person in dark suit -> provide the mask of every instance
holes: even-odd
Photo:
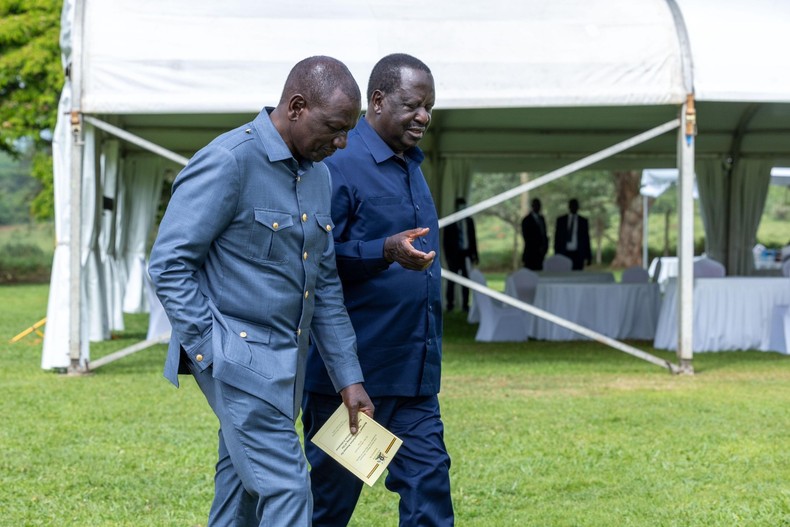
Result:
[[[295,425],[303,389],[309,343],[318,344],[329,371],[331,387],[348,408],[351,434],[357,432],[359,411],[373,417],[374,406],[362,385],[364,379],[357,353],[354,330],[346,309],[336,267],[331,210],[331,178],[323,159],[347,145],[347,136],[360,114],[361,92],[348,68],[336,59],[319,56],[302,60],[290,72],[277,107],[263,109],[253,121],[222,135],[195,154],[173,183],[172,195],[151,254],[149,273],[173,328],[164,374],[177,387],[179,374],[191,373],[219,421],[218,456],[214,480],[215,494],[207,525],[309,526],[312,508],[308,469]]]
[[[558,217],[556,221],[554,247],[555,254],[562,254],[570,258],[573,263],[572,270],[583,270],[585,263],[591,265],[591,253],[588,220],[578,214],[579,206],[578,200],[574,198],[569,201],[569,213]]]
[[[467,262],[467,257],[473,265],[479,263],[476,241],[476,237],[474,221],[470,216],[457,222],[447,225],[445,229],[443,248],[448,270],[460,274],[465,277],[469,278],[469,266]],[[447,311],[452,311],[454,307],[455,295],[455,284],[448,282],[446,292]],[[467,287],[462,287],[462,311],[469,311],[469,291]],[[467,206],[464,198],[460,197],[455,201],[456,211],[461,210]]]
[[[541,201],[536,198],[531,201],[531,211],[523,219],[521,225],[522,234],[524,241],[524,249],[522,259],[524,266],[528,269],[538,271],[543,269],[543,261],[548,251],[549,243],[544,215],[540,214],[541,208]]]
[[[414,56],[398,53],[384,56],[374,67],[369,78],[367,112],[348,135],[348,147],[327,159],[333,186],[332,211],[337,266],[348,312],[356,333],[365,389],[374,403],[376,421],[404,441],[387,470],[385,486],[391,492],[398,494],[400,526],[443,527],[454,525],[449,471],[451,462],[444,440],[444,430],[439,403],[442,350],[441,275],[438,215],[427,183],[420,167],[425,155],[418,145],[429,126],[435,99],[434,78],[428,66]],[[364,483],[313,444],[310,440],[341,403],[328,375],[333,367],[318,356],[322,343],[315,342],[308,355],[302,414],[305,453],[311,467],[311,488],[314,500],[313,527],[343,527],[350,522]]]

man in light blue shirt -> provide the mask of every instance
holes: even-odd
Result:
[[[358,411],[373,416],[373,406],[361,384],[363,379],[356,352],[355,336],[346,311],[336,269],[331,212],[331,185],[327,168],[320,161],[346,145],[347,132],[353,127],[360,112],[360,90],[344,64],[328,57],[312,57],[299,62],[290,72],[277,108],[266,108],[252,122],[221,135],[197,153],[175,180],[172,195],[151,255],[150,274],[173,329],[164,375],[178,386],[178,373],[192,373],[220,422],[214,498],[208,525],[309,526],[312,504],[307,467],[294,424],[300,404],[309,339],[320,343],[334,390],[348,407],[351,432],[356,432]]]

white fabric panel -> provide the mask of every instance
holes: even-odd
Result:
[[[790,56],[788,52],[787,35],[790,19],[790,2],[783,0],[715,0],[676,0],[682,12],[688,32],[693,58],[695,95],[697,100],[716,101],[763,101],[790,102]]]
[[[770,346],[771,320],[774,306],[790,304],[790,278],[737,277],[696,279],[694,285],[693,352],[740,350],[768,350]],[[663,300],[654,344],[654,348],[675,350],[677,346],[677,283],[670,280]]]
[[[83,214],[82,221],[82,253],[83,275],[82,287],[83,291],[83,316],[88,319],[90,341],[102,341],[110,338],[105,278],[99,241],[101,225],[101,204],[102,197],[99,167],[98,137],[95,128],[86,124],[84,130],[82,197]]]
[[[790,305],[776,305],[772,311],[770,340],[768,350],[777,351],[784,354],[790,354]]]
[[[365,88],[372,65],[383,55],[394,52],[413,53],[431,66],[437,83],[437,108],[657,104],[680,103],[686,95],[682,85],[678,41],[669,9],[662,0],[588,0],[581,2],[535,0],[475,2],[400,0],[344,0],[326,3],[306,1],[260,2],[253,0],[196,3],[190,0],[87,0],[85,23],[85,87],[84,110],[89,113],[257,112],[264,102],[275,103],[280,97],[283,80],[294,63],[310,55],[323,54],[339,58],[348,65],[361,87]]]
[[[120,141],[112,139],[104,141],[102,146],[101,167],[103,196],[111,200],[113,204],[112,209],[102,209],[101,230],[99,234],[99,240],[102,268],[104,276],[105,291],[108,323],[110,331],[121,331],[125,328],[122,309],[123,290],[126,283],[119,280],[119,265],[116,249],[118,188],[119,156]]]
[[[615,339],[654,339],[660,306],[660,293],[657,284],[589,283],[578,283],[568,284],[539,282],[535,297],[534,306]],[[530,337],[543,340],[586,340],[586,338],[570,330],[543,319],[535,318]]]
[[[146,289],[147,271],[147,244],[160,198],[165,166],[170,166],[164,159],[148,156],[135,156],[127,162],[122,181],[125,187],[125,221],[123,226],[125,246],[123,256],[126,261],[127,279],[123,304],[123,311],[129,313],[143,313],[149,311]]]

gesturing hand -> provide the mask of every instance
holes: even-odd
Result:
[[[431,251],[427,253],[420,251],[413,246],[413,242],[418,238],[424,236],[429,232],[429,228],[416,228],[399,233],[391,236],[386,239],[384,245],[384,258],[389,262],[396,262],[406,269],[421,271],[427,269],[432,263],[436,255],[436,251]]]

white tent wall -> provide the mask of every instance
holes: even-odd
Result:
[[[678,166],[678,152],[695,154],[697,159],[790,159],[790,58],[779,39],[790,20],[790,2],[753,0],[745,6],[738,0],[495,0],[491,2],[360,0],[283,2],[160,0],[66,0],[64,6],[63,50],[75,49],[70,79],[76,84],[73,105],[78,115],[98,117],[187,158],[221,132],[250,120],[264,105],[276,105],[286,73],[295,62],[314,53],[335,56],[347,63],[364,91],[372,64],[389,52],[407,52],[419,57],[431,67],[438,87],[432,126],[422,144],[427,154],[425,170],[442,216],[451,212],[455,196],[464,194],[473,171],[495,166],[514,171],[550,171],[681,116],[688,93],[695,93],[699,137],[688,149],[679,144],[679,135],[668,133],[597,163],[590,168],[629,169]],[[139,199],[121,183],[116,213],[122,222],[128,208]],[[142,150],[123,141],[119,154],[121,165]],[[60,311],[48,321],[48,334],[70,311]],[[56,187],[75,183],[67,177],[57,177]],[[68,13],[84,13],[71,27]],[[79,337],[71,325],[69,347]],[[685,45],[684,21],[694,63]],[[721,197],[732,202],[729,185]],[[64,250],[54,262],[62,267]],[[45,352],[55,345],[45,338]],[[694,245],[685,232],[684,243]],[[71,283],[87,278],[71,276]]]

